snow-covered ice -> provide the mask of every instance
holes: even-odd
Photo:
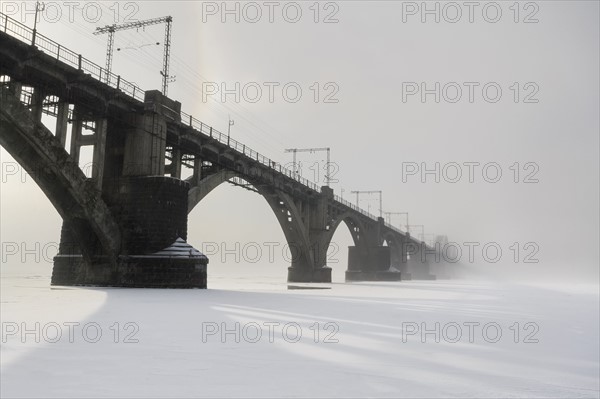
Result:
[[[599,397],[598,286],[593,284],[525,284],[484,281],[438,281],[424,282],[329,284],[313,285],[329,289],[290,289],[282,278],[265,276],[241,277],[210,275],[208,290],[164,290],[50,287],[49,271],[36,274],[3,266],[1,284],[1,314],[3,333],[1,348],[1,396],[6,397],[395,397],[588,397]],[[24,333],[23,327],[35,331],[35,322],[40,323],[40,336]],[[438,322],[440,333],[422,334],[422,327],[434,331]],[[54,322],[63,328],[58,340]],[[73,335],[69,337],[69,323],[80,323],[71,327]],[[463,335],[455,342],[459,326]],[[233,330],[223,337],[222,328]],[[95,338],[99,327],[103,336]]]

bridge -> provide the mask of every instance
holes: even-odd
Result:
[[[350,231],[354,245],[349,248],[346,281],[367,280],[434,279],[429,262],[436,249],[341,198],[329,186],[320,187],[250,148],[181,111],[181,104],[155,90],[145,91],[37,32],[11,18],[0,12],[0,143],[34,179],[63,219],[59,252],[54,259],[52,284],[145,287],[206,287],[207,258],[187,243],[187,215],[202,199],[218,186],[227,182],[243,186],[262,196],[275,214],[291,250],[292,259],[288,272],[288,282],[331,282],[331,269],[327,265],[327,249],[337,228],[344,223]],[[82,146],[93,146],[93,166],[89,177],[79,167]],[[42,122],[43,113],[57,119],[52,132]],[[194,169],[191,177],[182,180],[182,165]],[[68,129],[70,133],[70,149],[66,150]]]

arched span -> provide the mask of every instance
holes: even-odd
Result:
[[[315,259],[312,251],[308,232],[303,222],[302,217],[293,199],[288,195],[281,191],[258,185],[254,188],[267,202],[275,214],[285,236],[291,252],[292,262],[291,266],[306,269],[315,269]],[[241,177],[248,181],[248,179],[233,171],[227,170],[221,170],[202,179],[197,185],[192,187],[188,195],[188,215],[192,211],[197,204],[212,191],[220,185],[235,177]],[[193,177],[187,180],[192,182]]]
[[[98,254],[98,243],[101,247],[102,254],[108,256],[111,261],[116,260],[120,249],[121,237],[120,231],[109,210],[92,182],[88,180],[72,157],[67,153],[58,139],[44,126],[33,119],[31,113],[7,87],[0,87],[0,144],[31,176],[51,202],[62,218],[73,230],[79,242],[83,254],[89,261],[93,254]]]
[[[358,247],[363,247],[364,249],[368,246],[364,238],[365,232],[364,224],[350,212],[346,212],[341,214],[330,224],[329,229],[324,239],[325,248],[329,248],[332,239],[337,229],[342,222],[344,222],[348,228],[354,241],[354,245]]]
[[[276,190],[263,188],[258,190],[274,212],[282,228],[290,249],[292,257],[292,268],[296,268],[314,270],[316,265],[315,260],[315,256],[311,248],[309,233],[306,228],[300,212],[295,204],[294,200],[286,193]]]
[[[188,196],[188,215],[192,211],[197,204],[212,191],[221,184],[239,175],[237,173],[229,170],[221,170],[201,180],[198,185],[195,185],[190,188]],[[191,183],[194,177],[192,176],[186,180]]]

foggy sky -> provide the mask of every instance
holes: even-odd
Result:
[[[314,23],[313,2],[298,2],[304,14],[298,23],[289,23],[276,10],[272,24],[265,14],[259,22],[235,21],[231,15],[224,24],[220,14],[208,15],[201,2],[154,2],[137,2],[136,20],[172,15],[174,20],[171,72],[177,79],[170,86],[169,97],[181,101],[183,110],[225,132],[229,114],[235,121],[231,136],[270,158],[290,163],[292,154],[284,154],[284,148],[331,147],[340,182],[332,185],[337,193],[354,202],[350,190],[383,190],[384,211],[410,213],[410,224],[425,226],[425,232],[446,235],[451,242],[498,242],[504,251],[500,263],[472,265],[494,275],[518,278],[539,274],[545,278],[578,276],[597,282],[599,258],[599,35],[599,3],[586,1],[537,1],[536,24],[521,21],[535,9],[520,9],[518,24],[510,2],[498,2],[503,13],[499,23],[487,22],[480,13],[485,3],[475,10],[472,24],[464,14],[459,22],[421,20],[421,14],[403,16],[408,2],[379,1],[341,1],[320,10],[319,23]],[[189,242],[201,249],[204,241],[219,243],[284,242],[284,237],[269,206],[261,197],[239,188],[222,186],[206,198],[189,217]],[[0,187],[1,242],[36,243],[58,242],[61,219],[32,180],[4,175]],[[164,41],[162,25],[117,34],[113,71],[147,89],[159,89],[163,46],[138,46]],[[72,22],[67,15],[54,23],[41,19],[38,29],[42,33],[104,66],[106,37],[91,34],[97,26],[113,23],[109,2],[104,4],[102,21],[91,23],[76,12]],[[224,104],[217,95],[203,102],[202,83],[228,84],[256,82],[298,83],[304,92],[297,104],[285,101],[278,90],[273,104],[266,97],[254,104],[243,99],[237,105],[230,95]],[[455,82],[463,88],[463,98],[456,103],[415,95],[403,100],[403,82],[430,87]],[[454,163],[462,166],[463,178],[455,183],[414,174],[403,180],[403,163],[433,168]],[[509,247],[514,243],[537,243],[539,264],[514,263]],[[465,163],[500,164],[503,178],[492,184],[483,179],[480,166],[475,169],[474,182],[469,183]],[[313,103],[312,83],[335,83],[338,103]],[[333,240],[341,246],[334,272],[341,273],[346,267],[346,247],[352,243],[347,229],[339,229]],[[481,86],[491,82],[502,88],[502,98],[494,104],[481,96]],[[524,183],[527,163],[536,164],[538,183]],[[378,199],[365,196],[360,206],[378,215]],[[305,165],[324,161],[325,154],[298,155]],[[286,265],[259,262],[262,269],[284,274]],[[465,81],[477,84],[473,103],[468,102]],[[334,10],[338,23],[322,23],[322,18]],[[228,268],[247,271],[259,266],[241,263]],[[33,16],[15,15],[17,19],[32,27]],[[515,103],[511,86],[518,81],[520,100]],[[536,103],[522,102],[537,87]],[[2,164],[14,162],[4,150],[0,150]],[[514,183],[514,163],[519,162],[519,183]],[[217,255],[208,268],[219,266]],[[21,259],[11,258],[8,263],[20,263]],[[305,176],[312,180],[311,172],[305,169]],[[3,12],[10,2],[2,2]]]

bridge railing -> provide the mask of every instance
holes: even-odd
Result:
[[[32,29],[5,14],[0,12],[0,31],[20,40],[33,45],[39,50],[90,75],[94,78],[110,86],[139,101],[144,101],[145,91],[132,83],[125,80],[89,60],[54,41],[36,32],[35,41]],[[181,112],[182,122],[198,132],[211,137],[228,146],[234,150],[294,180],[319,193],[321,188],[316,184],[302,177],[290,169],[284,167],[279,163],[262,155],[254,150],[205,124],[191,115]],[[335,200],[376,221],[377,217],[352,204],[336,195]]]
[[[26,43],[33,44],[36,48],[44,53],[49,55],[90,75],[94,78],[105,83],[114,88],[121,91],[137,100],[144,101],[144,91],[135,85],[120,78],[120,76],[110,73],[104,68],[76,53],[62,46],[58,43],[36,32],[34,41],[33,29],[30,28],[5,14],[0,12],[0,31],[5,33]]]
[[[374,220],[379,220],[377,219],[379,218],[372,214],[353,204],[337,195],[335,195],[334,198],[336,201],[370,218]]]
[[[212,138],[238,152],[298,182],[318,192],[321,190],[318,185],[296,174],[291,170],[282,166],[280,163],[276,162],[271,159],[264,156],[242,143],[217,130],[184,112],[181,112],[182,122],[188,126],[201,133]]]
[[[401,229],[386,222],[385,225],[387,227],[394,231],[402,234],[405,235],[408,233],[406,232],[401,230]]]
[[[372,219],[377,220],[378,218],[374,215],[368,212],[344,199],[339,196],[335,195],[334,198],[337,202],[341,203],[346,206]],[[390,224],[386,222],[383,224],[390,229],[394,231],[403,235],[407,235],[407,231],[403,231],[399,228]]]
[[[403,231],[399,228],[388,223],[385,223],[385,226],[396,232],[405,235],[409,233],[405,231]],[[426,243],[424,244],[430,248],[428,249],[433,249],[435,246],[435,241],[431,240],[427,242],[422,236],[420,240],[415,237],[412,238],[418,239],[416,240]]]
[[[9,17],[6,14],[0,13],[0,27],[2,31],[16,38],[22,39],[22,41],[27,42],[31,42],[33,37],[33,30]]]

